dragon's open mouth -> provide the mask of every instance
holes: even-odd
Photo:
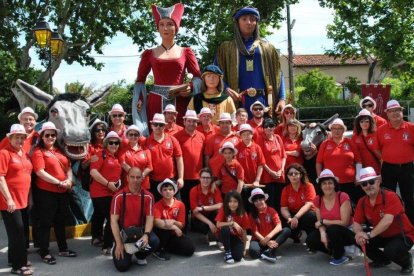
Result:
[[[88,152],[88,143],[81,143],[77,144],[69,143],[65,143],[64,145],[64,149],[65,153],[70,159],[74,159],[79,160],[85,158]]]

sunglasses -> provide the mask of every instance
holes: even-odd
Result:
[[[108,145],[118,145],[121,143],[118,141],[110,141],[109,140]]]
[[[139,137],[140,136],[139,133],[128,133],[128,136],[135,137]]]
[[[111,114],[112,118],[120,118],[124,117],[124,114],[112,114],[112,116]]]
[[[253,108],[254,111],[263,111],[263,108]]]
[[[105,129],[96,129],[95,131],[96,133],[105,132]]]
[[[153,123],[151,124],[155,127],[163,127],[166,125],[162,123]]]
[[[206,177],[202,176],[201,178],[200,176],[200,179],[205,180],[209,180],[212,178],[210,177]]]
[[[56,134],[45,134],[44,137],[47,138],[56,138]]]
[[[376,181],[375,180],[377,179],[370,179],[372,180],[365,181],[360,183],[360,184],[362,187],[366,187],[369,183],[369,185],[374,185]]]
[[[287,176],[296,176],[301,174],[298,172],[291,172],[287,174],[289,175]]]
[[[373,104],[365,104],[361,106],[364,108],[369,107],[370,107],[370,108],[374,106]]]

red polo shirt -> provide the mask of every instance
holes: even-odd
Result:
[[[70,167],[70,163],[68,159],[61,151],[57,149],[51,150],[41,149],[38,147],[36,147],[31,158],[32,163],[33,167],[35,173],[39,172],[42,168],[46,172],[54,177],[60,181],[67,180],[67,172]],[[36,180],[37,187],[44,190],[57,193],[64,193],[68,191],[65,189],[59,188],[58,185],[50,183],[44,180],[40,177],[37,177]]]
[[[225,137],[219,132],[209,138],[206,142],[205,151],[204,149],[204,154],[210,157],[208,166],[212,169],[213,175],[213,176],[217,177],[219,171],[221,166],[224,162],[224,158],[219,152],[219,150],[224,143],[228,141],[232,142],[235,146],[239,143],[240,139],[235,133],[231,133],[229,136]]]
[[[265,163],[265,159],[262,151],[260,147],[256,143],[252,142],[250,146],[246,146],[244,142],[241,141],[237,146],[238,154],[235,156],[243,168],[245,173],[244,178],[245,183],[252,184],[256,178],[258,166],[263,166]]]
[[[218,222],[229,222],[233,221],[237,223],[242,229],[246,230],[251,228],[249,220],[247,213],[244,213],[244,214],[240,216],[236,214],[233,213],[229,214],[226,218],[224,211],[224,207],[222,207],[219,211],[215,219],[217,223]],[[242,235],[237,232],[234,228],[235,227],[231,227],[230,230],[231,234],[237,236],[241,239],[242,239]]]
[[[380,126],[387,124],[387,120],[376,114],[372,114],[376,124],[376,126],[377,130]]]
[[[412,162],[414,161],[414,124],[404,121],[399,129],[393,128],[389,122],[377,129],[377,134],[380,150],[382,151],[382,157],[383,161],[393,164],[402,164]]]
[[[362,131],[359,135],[353,134],[352,139],[352,140],[356,146],[361,156],[362,162],[362,167],[373,167],[377,174],[381,174],[381,166],[379,160],[373,156],[374,151],[378,150],[379,148],[377,137],[376,133],[371,133],[369,134],[365,137],[362,133]]]
[[[283,123],[281,123],[277,125],[274,131],[274,134],[276,134],[280,136],[281,138],[283,135],[284,126]]]
[[[266,165],[271,169],[275,171],[279,171],[282,168],[283,160],[286,156],[285,150],[283,144],[283,142],[279,135],[274,135],[273,140],[269,140],[264,133],[262,134],[256,143],[259,145],[262,150],[263,154],[265,158]],[[279,179],[275,179],[265,170],[263,170],[261,181],[261,183],[266,184],[276,182],[281,183],[285,183],[285,178],[283,173]]]
[[[123,204],[123,192],[125,192],[126,199],[125,200],[125,208],[124,227],[127,228],[131,226],[145,226],[145,218],[141,219],[141,190],[135,195],[130,192],[128,186],[115,193],[113,197],[111,205],[111,215],[119,215],[119,221],[121,221],[122,212]],[[153,216],[153,207],[154,203],[153,195],[148,191],[144,189],[144,216]]]
[[[151,152],[149,150],[145,150],[141,148],[137,150],[134,149],[129,145],[121,151],[119,159],[121,164],[125,163],[132,167],[137,167],[143,172],[145,168],[153,169],[152,164]],[[149,176],[147,175],[141,184],[143,188],[148,189],[150,188]],[[127,181],[127,173],[122,169],[122,183],[126,185]]]
[[[308,202],[313,202],[314,198],[316,197],[316,193],[314,187],[311,183],[300,184],[298,191],[295,190],[291,184],[290,184],[283,188],[281,199],[281,207],[287,207],[292,213],[296,213]],[[314,206],[312,204],[312,210],[314,210]]]
[[[199,171],[203,168],[203,163],[205,138],[203,134],[196,130],[193,135],[188,134],[184,129],[174,135],[178,141],[181,147],[182,151],[184,167],[184,179],[189,180],[194,180],[199,179]]]
[[[344,138],[338,145],[330,138],[321,144],[317,157],[316,163],[321,163],[323,166],[323,168],[328,168],[333,172],[335,176],[339,178],[339,183],[347,183],[354,182],[356,173],[355,167],[355,163],[361,163],[361,158],[358,150],[352,140],[348,138]]]
[[[178,132],[184,129],[183,128],[183,127],[178,125],[175,123],[174,123],[171,128],[167,129],[167,124],[166,127],[164,129],[164,133],[169,134],[171,136],[173,136]]]
[[[252,231],[252,239],[254,240],[258,240],[255,234],[257,232],[263,236],[264,237],[265,237],[275,228],[277,224],[281,223],[278,213],[271,207],[267,206],[264,211],[260,212],[257,219],[254,219],[252,215],[250,214],[249,218]]]
[[[247,122],[253,129],[254,130],[253,135],[253,140],[256,141],[256,140],[264,131],[264,130],[262,126],[263,122],[259,124],[256,123],[253,118]]]
[[[303,140],[301,137],[293,141],[287,136],[285,136],[282,138],[284,145],[285,152],[286,151],[297,151],[301,154],[298,157],[289,155],[287,155],[286,163],[285,167],[288,168],[291,164],[296,163],[303,165],[304,161],[302,148],[301,147],[301,143]]]
[[[29,195],[31,179],[32,165],[26,153],[23,149],[21,156],[17,153],[11,145],[7,145],[5,148],[0,151],[0,176],[3,176],[5,179],[11,196],[16,206],[16,209],[22,209],[27,207]],[[7,202],[3,194],[0,194],[0,210],[7,210]]]
[[[220,132],[220,127],[216,125],[211,123],[210,126],[209,131],[204,131],[204,129],[202,125],[201,124],[197,126],[197,130],[202,133],[205,137],[206,142],[211,136],[213,136],[215,134]]]
[[[197,207],[206,206],[210,206],[214,205],[218,203],[222,203],[222,199],[221,194],[219,189],[215,189],[214,193],[211,190],[211,185],[209,190],[206,195],[202,191],[201,184],[199,184],[191,189],[190,194],[190,204],[191,210],[193,210]],[[207,213],[207,211],[204,211],[203,214]]]
[[[170,206],[168,206],[164,200],[164,199],[159,200],[154,206],[154,218],[157,219],[170,219],[175,220],[181,223],[182,223],[184,229],[185,225],[185,217],[186,213],[185,206],[182,202],[174,198],[174,203]]]
[[[410,221],[405,213],[404,208],[401,202],[396,193],[390,191],[384,190],[385,200],[382,199],[382,192],[379,190],[374,207],[371,205],[368,196],[365,196],[360,199],[355,210],[354,221],[360,224],[368,222],[375,227],[379,223],[382,218],[383,214],[389,214],[394,216],[392,223],[387,230],[378,235],[385,238],[397,236],[401,234],[400,219],[396,216],[400,215],[402,220],[403,230],[406,235],[414,242],[414,228]]]
[[[175,174],[175,158],[182,156],[182,151],[180,146],[178,142],[175,137],[166,134],[162,142],[160,143],[155,140],[153,134],[147,139],[146,145],[151,154],[153,171],[150,178],[156,181],[162,181],[167,178],[174,178]]]
[[[106,180],[112,182],[116,182],[121,179],[121,175],[122,169],[118,158],[106,151],[105,152],[105,159],[103,159],[103,153],[102,151],[97,154],[99,159],[95,162],[91,163],[90,170],[96,169]],[[110,197],[114,194],[109,188],[99,183],[92,177],[92,182],[90,186],[90,198],[106,197]]]
[[[97,155],[100,151],[101,153],[103,149],[103,145],[101,142],[100,144],[92,145],[94,144],[89,144],[88,150],[88,154],[87,155],[84,159],[83,162],[87,162],[92,157],[90,156]]]
[[[221,189],[221,193],[225,194],[230,191],[235,190],[237,189],[238,183],[227,171],[225,167],[226,166],[229,172],[239,180],[244,180],[244,170],[243,168],[237,160],[233,159],[229,165],[222,163],[222,165],[219,170],[219,172],[217,178],[221,180],[222,182]]]

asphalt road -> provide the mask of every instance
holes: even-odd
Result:
[[[160,261],[152,256],[148,257],[148,265],[144,266],[133,265],[129,271],[122,274],[162,275],[175,275],[179,276],[198,275],[283,275],[365,275],[363,256],[358,256],[346,264],[339,266],[333,266],[329,264],[329,256],[322,253],[311,255],[307,253],[306,246],[302,244],[294,244],[291,239],[279,249],[277,262],[272,264],[259,260],[252,260],[247,257],[239,263],[230,265],[223,262],[223,253],[218,250],[214,243],[206,244],[200,234],[189,233],[196,245],[196,252],[192,257],[186,258],[172,255],[170,261]],[[68,275],[73,276],[82,275],[106,275],[121,274],[117,272],[113,265],[111,257],[107,257],[100,254],[100,248],[90,246],[90,237],[68,240],[69,248],[77,252],[79,257],[73,258],[57,257],[57,247],[55,242],[51,243],[51,252],[57,259],[57,265],[48,265],[43,263],[33,247],[29,249],[29,260],[33,263],[34,275]],[[10,270],[7,266],[7,238],[3,222],[0,218],[0,275],[10,274]],[[400,268],[392,263],[389,267],[372,270],[372,275],[398,275]]]

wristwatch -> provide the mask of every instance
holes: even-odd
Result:
[[[150,236],[150,232],[144,232],[144,235],[147,235],[148,239]]]
[[[368,239],[371,239],[371,232],[367,232],[366,234],[367,234]]]

